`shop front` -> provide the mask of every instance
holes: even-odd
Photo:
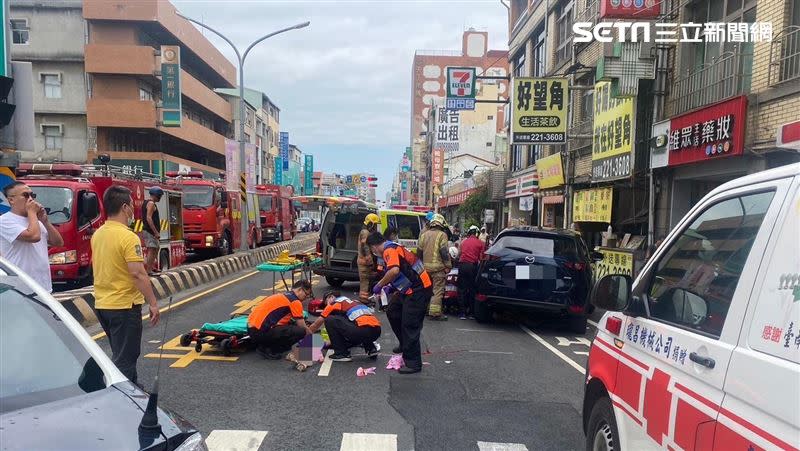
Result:
[[[541,217],[539,222],[543,227],[558,228],[564,227],[564,175],[562,161],[560,152],[535,161],[539,178],[539,189],[535,196],[540,205]]]
[[[465,202],[468,197],[477,191],[477,188],[468,188],[455,192],[451,192],[446,195],[439,198],[437,205],[439,213],[443,215],[449,224],[461,228],[462,224],[462,220],[457,211],[459,206]]]
[[[538,177],[536,166],[531,166],[525,170],[517,173],[506,181],[506,188],[505,195],[507,211],[508,211],[507,223],[509,227],[524,225],[536,225],[540,224],[538,203],[534,196],[538,191]]]

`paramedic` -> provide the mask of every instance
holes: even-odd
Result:
[[[136,363],[141,351],[142,327],[142,306],[147,300],[151,325],[156,325],[160,314],[152,287],[143,262],[143,254],[140,238],[127,227],[134,218],[133,202],[129,188],[113,185],[103,194],[103,202],[108,220],[91,236],[92,264],[94,278],[95,304],[98,320],[108,338],[112,353],[112,361],[131,382],[137,383]]]
[[[310,327],[312,333],[317,332],[324,325],[329,336],[334,353],[330,357],[331,361],[352,362],[349,349],[361,345],[369,358],[376,359],[378,355],[378,349],[375,344],[381,333],[381,324],[370,308],[359,302],[351,300],[337,291],[330,291],[323,296],[325,307],[320,316]]]
[[[291,291],[276,294],[269,296],[253,309],[248,318],[248,333],[257,347],[257,351],[266,359],[277,360],[307,335],[311,334],[310,330],[304,320],[302,301],[312,295],[312,285],[306,280],[299,280],[293,284]],[[297,360],[296,349],[293,356]],[[294,320],[294,324],[290,323]]]
[[[432,295],[428,312],[430,319],[436,321],[445,321],[449,318],[442,313],[442,301],[444,293],[446,277],[452,266],[449,259],[448,236],[446,232],[446,222],[443,216],[439,214],[434,214],[430,221],[428,230],[422,233],[418,241],[417,256],[422,260],[425,270],[430,276],[432,283]]]
[[[424,319],[432,292],[431,288],[432,284],[429,276],[422,264],[415,255],[397,243],[388,242],[378,231],[370,235],[367,242],[373,254],[381,257],[385,263],[386,271],[382,279],[378,281],[373,292],[377,294],[386,286],[390,285],[400,293],[397,300],[390,303],[387,309],[387,317],[394,332],[399,340],[405,366],[399,370],[399,374],[408,374],[420,372],[422,368],[420,338]]]
[[[359,297],[362,302],[369,302],[371,283],[376,277],[375,265],[373,257],[366,243],[368,237],[371,233],[376,231],[380,222],[380,218],[374,213],[369,213],[363,222],[363,226],[358,238],[358,253],[357,262],[360,286]]]
[[[475,288],[475,282],[477,275],[477,270],[480,259],[485,249],[485,242],[480,241],[478,237],[479,230],[476,226],[472,226],[468,229],[467,236],[460,245],[459,272],[459,294],[461,314],[460,319],[466,319],[467,315],[471,314],[474,306]]]

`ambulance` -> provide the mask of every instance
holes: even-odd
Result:
[[[589,353],[583,408],[583,424],[589,450],[763,450],[800,448],[800,240],[800,163],[749,175],[720,186],[701,200],[673,229],[634,281],[624,275],[607,275],[597,282],[590,297],[596,306],[607,310],[600,322]]]

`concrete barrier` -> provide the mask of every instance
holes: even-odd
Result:
[[[200,286],[213,283],[218,280],[247,269],[253,269],[260,263],[277,257],[282,251],[287,250],[291,254],[306,251],[314,246],[319,237],[318,233],[299,234],[292,240],[273,244],[255,249],[181,266],[165,271],[150,279],[157,299],[165,299],[178,293]],[[94,287],[88,287],[53,294],[85,327],[98,323],[94,310]]]

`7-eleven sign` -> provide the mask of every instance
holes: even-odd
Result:
[[[475,87],[476,69],[465,67],[447,67],[447,98],[475,99]]]

